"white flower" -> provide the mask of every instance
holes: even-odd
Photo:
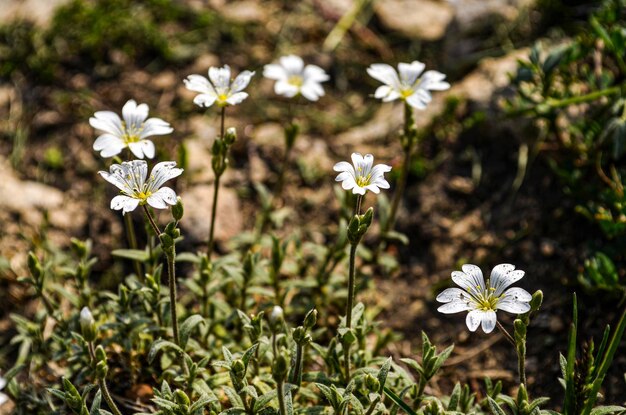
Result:
[[[310,101],[316,101],[325,94],[321,83],[329,80],[330,78],[323,69],[318,66],[309,64],[305,66],[303,61],[300,57],[293,55],[288,55],[279,59],[280,64],[269,64],[264,66],[263,76],[276,81],[274,88],[276,94],[290,98],[300,94]]]
[[[6,394],[0,393],[0,406],[4,405],[7,401],[8,403],[9,398]],[[0,390],[3,390],[7,384],[7,383],[6,379],[0,376]]]
[[[381,99],[385,102],[393,101],[397,99],[401,99],[405,101],[412,107],[419,109],[425,109],[427,105],[432,99],[431,95],[429,91],[435,90],[439,91],[449,89],[451,85],[443,80],[447,76],[433,69],[422,73],[426,65],[418,61],[414,61],[411,63],[399,63],[397,72],[393,67],[387,64],[372,64],[367,70],[368,74],[384,84],[375,90],[375,98]]]
[[[364,157],[358,153],[353,153],[351,157],[353,165],[344,161],[338,163],[333,167],[334,171],[341,173],[334,180],[342,182],[343,189],[348,190],[352,189],[353,193],[363,195],[369,190],[375,193],[380,193],[379,188],[388,189],[390,186],[384,177],[384,173],[391,171],[391,166],[380,164],[373,166],[373,157],[370,153]]]
[[[526,290],[517,287],[505,289],[525,276],[523,270],[515,270],[515,266],[510,264],[500,264],[493,268],[490,278],[485,284],[482,272],[476,265],[466,264],[462,266],[462,271],[452,271],[452,280],[463,289],[455,288],[449,288],[445,290],[436,297],[436,301],[447,303],[437,308],[441,313],[450,314],[469,310],[466,320],[467,327],[473,332],[481,325],[484,333],[490,333],[496,325],[496,310],[502,310],[517,314],[528,312],[530,308],[529,302],[533,298]]]
[[[177,203],[176,193],[170,187],[161,187],[166,181],[178,176],[182,173],[184,169],[176,168],[176,162],[170,161],[157,163],[148,178],[147,175],[148,168],[146,162],[142,160],[135,160],[112,165],[109,172],[102,171],[98,172],[104,179],[119,188],[122,194],[114,197],[111,202],[111,209],[118,210],[122,209],[124,213],[132,211],[139,205],[147,203],[151,206],[158,209],[164,209]]]
[[[173,131],[170,124],[158,118],[148,118],[149,108],[147,104],[137,105],[134,100],[129,100],[122,109],[123,121],[116,113],[109,111],[97,111],[89,121],[91,126],[105,133],[97,138],[93,145],[93,149],[100,152],[101,157],[111,157],[117,155],[127,146],[137,158],[153,158],[155,154],[155,145],[146,137],[168,134]]]
[[[255,72],[247,71],[241,72],[231,83],[231,71],[229,65],[225,65],[222,68],[212,67],[208,70],[208,79],[203,76],[194,74],[187,77],[184,81],[186,88],[192,91],[201,93],[194,98],[193,102],[200,107],[209,107],[216,103],[220,106],[235,105],[240,103],[248,97],[247,93],[242,91],[246,88]]]

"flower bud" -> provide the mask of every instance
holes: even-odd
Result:
[[[301,345],[305,338],[306,332],[304,328],[305,327],[300,326],[296,328],[295,327],[293,334],[293,338],[296,343],[300,345]]]
[[[313,309],[309,311],[305,317],[304,322],[304,326],[306,330],[310,329],[316,325],[318,312],[316,309]]]
[[[284,317],[284,313],[283,308],[277,305],[273,307],[271,312],[269,316],[269,321],[271,326],[276,326],[281,323],[282,323]]]
[[[175,392],[175,398],[176,402],[180,405],[189,406],[191,402],[190,403],[190,399],[187,394],[183,391],[179,389],[178,388]]]
[[[36,255],[31,251],[28,255],[28,267],[31,274],[36,281],[37,281],[42,277],[43,273],[43,269]]]
[[[80,322],[81,331],[84,338],[87,342],[91,342],[95,340],[96,336],[96,327],[94,318],[88,307],[83,307],[80,313],[79,324]]]
[[[242,379],[245,377],[246,367],[244,363],[241,359],[235,359],[231,365],[231,369],[233,373],[238,379]]]
[[[285,128],[285,140],[286,146],[287,148],[291,148],[295,142],[296,139],[299,132],[299,126],[296,124],[291,124],[286,127]]]
[[[106,353],[104,349],[101,345],[98,345],[95,350],[95,353],[96,361],[101,362],[105,362],[106,364],[107,356],[106,358]]]
[[[181,220],[184,214],[184,209],[181,197],[177,195],[177,201],[175,205],[173,205],[171,209],[173,218],[177,221]]]
[[[166,251],[172,248],[174,244],[173,240],[171,236],[165,233],[160,233],[159,237],[163,250]]]
[[[101,379],[99,380],[105,379],[108,372],[108,366],[105,361],[101,361],[96,364],[95,374],[97,379]]]
[[[380,388],[380,383],[378,379],[372,375],[371,374],[367,374],[365,378],[365,384],[369,391],[372,392],[379,392]]]
[[[226,130],[226,132],[224,138],[225,144],[229,145],[233,144],[237,137],[237,133],[235,127],[231,127]]]

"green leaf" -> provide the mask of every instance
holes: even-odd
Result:
[[[387,387],[384,387],[383,389],[386,396],[388,396],[397,406],[403,410],[404,410],[407,415],[417,415],[417,413],[408,405],[397,395]]]
[[[190,316],[181,324],[180,329],[180,338],[181,346],[184,348],[186,345],[192,332],[199,324],[204,323],[204,319],[200,314],[195,314]]]
[[[150,258],[149,252],[147,250],[127,249],[117,249],[112,251],[113,256],[132,260],[142,262],[147,262]]]
[[[257,399],[256,400],[253,407],[253,412],[257,413],[258,412],[270,403],[271,401],[277,397],[277,393],[276,389],[274,389],[269,392],[262,395]]]
[[[456,411],[459,401],[461,393],[461,386],[459,382],[458,381],[455,385],[450,397],[447,408],[448,411]]]
[[[250,359],[256,351],[259,345],[259,343],[257,342],[247,349],[242,358],[242,360],[247,369],[247,367]]]
[[[591,415],[602,415],[615,414],[626,410],[626,408],[619,406],[600,406],[595,408],[591,411]]]
[[[494,415],[506,415],[506,414],[498,404],[495,400],[490,397],[486,398],[488,399],[489,405]]]
[[[162,350],[172,350],[178,353],[183,353],[183,350],[177,345],[173,342],[161,339],[159,339],[152,343],[148,356],[148,363],[152,363],[157,354]]]
[[[391,367],[392,359],[392,357],[387,358],[385,361],[378,372],[377,377],[378,381],[380,382],[380,386],[379,393],[383,394],[383,389],[385,385],[386,380]]]
[[[102,398],[101,392],[100,388],[96,393],[90,410],[89,415],[100,415],[101,398]]]

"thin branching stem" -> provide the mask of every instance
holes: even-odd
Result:
[[[500,322],[496,321],[496,324],[498,328],[508,341],[515,347],[516,347],[516,343],[514,339],[510,334],[502,325]]]
[[[220,181],[221,174],[216,174],[214,185],[213,202],[212,200],[211,217],[207,253],[210,257],[214,249],[214,235],[217,207],[218,196]],[[223,140],[225,132],[225,107],[222,107],[221,111],[220,134],[220,139]]]

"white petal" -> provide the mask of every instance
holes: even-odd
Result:
[[[324,95],[324,90],[319,84],[311,82],[306,82],[301,88],[301,94],[307,99],[311,101],[318,101],[319,97]]]
[[[399,63],[398,66],[399,77],[401,82],[402,83],[407,86],[411,86],[415,84],[419,76],[423,71],[425,67],[425,64],[418,61],[414,61],[411,63]]]
[[[450,302],[456,300],[468,298],[468,294],[464,291],[458,288],[447,288],[436,297],[436,301],[445,303]]]
[[[382,85],[376,89],[374,96],[375,98],[380,99],[384,98],[390,95],[394,90],[390,86],[386,85]]]
[[[130,197],[125,195],[119,195],[117,196],[116,196],[111,200],[110,207],[113,210],[119,210],[123,209],[129,199],[134,199]],[[139,199],[135,199],[133,200],[137,200]]]
[[[495,327],[497,319],[496,314],[493,310],[488,310],[483,312],[482,321],[482,328],[485,333],[491,333]]]
[[[6,379],[0,376],[0,390],[3,390],[5,387],[7,383]]]
[[[365,185],[365,189],[369,190],[376,194],[379,194],[380,192],[380,190],[376,184],[372,183],[366,186]]]
[[[479,325],[481,324],[483,316],[483,312],[480,310],[472,310],[467,314],[466,319],[466,324],[469,330],[473,332],[475,332]]]
[[[176,205],[177,201],[176,193],[171,188],[167,187],[162,187],[161,189],[149,196],[147,200],[148,204],[156,208],[161,209],[165,209],[169,205]]]
[[[274,88],[275,93],[278,95],[284,96],[288,98],[294,97],[300,92],[300,88],[290,83],[285,80],[280,80],[275,83]]]
[[[247,87],[252,77],[253,77],[255,73],[247,70],[240,73],[235,79],[231,85],[231,91],[235,92],[239,92]]]
[[[145,121],[148,116],[149,109],[147,105],[143,104],[137,105],[134,100],[129,100],[124,106],[122,110],[123,117],[126,124],[127,131],[131,126],[138,127]]]
[[[341,181],[342,188],[345,190],[349,190],[357,186],[356,182],[353,177],[348,177],[340,179],[339,176],[336,179],[336,181]]]
[[[103,179],[112,184],[122,191],[128,193],[132,193],[132,190],[125,181],[121,180],[117,175],[104,171],[99,171],[98,173]]]
[[[347,172],[342,172],[336,177],[335,181],[342,181],[350,179],[354,180],[354,176],[351,173]]]
[[[390,102],[398,99],[401,98],[401,94],[395,89],[390,89],[390,92],[384,97],[382,99],[383,102]]]
[[[442,90],[446,90],[450,88],[450,84],[443,81],[445,79],[446,75],[436,71],[430,71],[425,72],[419,85],[419,87],[424,89],[431,90],[436,90],[440,91]]]
[[[529,302],[532,298],[531,294],[519,287],[514,287],[506,290],[500,299],[497,304],[497,308],[511,313],[520,314],[528,312],[530,308]]]
[[[100,155],[103,157],[111,157],[120,153],[126,146],[124,141],[118,137],[110,134],[104,134],[97,138],[93,145],[93,149],[96,151],[100,151]]]
[[[135,198],[128,198],[125,203],[123,209],[123,214],[130,212],[136,209],[139,204],[140,200]]]
[[[373,64],[367,68],[367,72],[370,76],[386,85],[393,87],[395,89],[399,89],[399,79],[396,70],[391,66],[387,64]]]
[[[352,189],[353,194],[356,194],[365,195],[366,191],[366,189],[360,186],[356,185],[356,182],[355,185]]]
[[[0,393],[0,406],[4,405],[5,403],[9,401],[9,397],[6,394]]]
[[[110,134],[112,134],[121,137],[124,133],[120,117],[116,113],[109,111],[98,111],[89,120],[90,125],[94,128]]]
[[[445,314],[452,314],[464,311],[472,310],[472,306],[468,304],[468,302],[460,299],[456,299],[449,302],[439,307],[437,310],[438,311]]]
[[[349,172],[353,177],[355,174],[354,167],[349,163],[344,161],[340,162],[339,162],[334,165],[333,170],[337,172]]]
[[[372,182],[372,186],[373,185],[377,186],[383,189],[388,189],[390,188],[390,184],[384,179],[382,178],[378,178]]]
[[[183,173],[183,169],[179,168],[176,168],[176,162],[173,161],[159,162],[153,169],[150,177],[149,182],[148,191],[155,192],[167,181],[178,176]]]
[[[217,98],[217,96],[212,92],[210,93],[206,93],[198,95],[193,100],[194,104],[198,105],[198,106],[207,108],[213,105]]]
[[[524,272],[519,270],[516,272],[514,272],[515,266],[511,264],[500,264],[495,266],[491,272],[490,279],[490,286],[495,290],[494,295],[499,296],[505,289],[518,280],[524,276]]]
[[[183,81],[187,89],[195,92],[204,93],[210,92],[215,93],[214,89],[211,85],[209,81],[206,77],[199,75],[194,74],[190,75]]]
[[[155,146],[152,141],[148,140],[143,140],[139,141],[139,143],[142,147],[143,152],[146,157],[151,159],[154,158],[155,154]]]
[[[315,65],[308,65],[304,68],[303,77],[306,81],[310,81],[318,83],[324,82],[329,80],[330,76],[320,67]]]
[[[130,150],[136,158],[142,159],[144,158],[143,145],[139,142],[133,142],[128,144],[128,146]]]
[[[359,166],[360,168],[363,164],[363,156],[359,153],[352,153],[351,155],[351,159],[355,169],[355,172],[358,172]]]
[[[248,93],[242,92],[236,92],[228,97],[226,100],[227,103],[231,105],[236,105],[240,103],[248,97]]]
[[[481,289],[485,289],[485,285],[483,275],[481,270],[478,266],[471,264],[464,264],[462,267],[463,272],[469,275],[473,280],[475,286],[479,286]]]
[[[421,110],[425,109],[427,107],[427,103],[420,94],[414,93],[413,94],[406,98],[406,102],[412,107]]]
[[[281,65],[275,64],[269,64],[264,66],[263,75],[266,78],[278,81],[281,80],[285,80],[289,77],[286,71]]]
[[[141,139],[156,135],[164,135],[173,132],[173,129],[170,124],[159,118],[151,118],[144,122],[143,129],[141,132],[140,137]]]
[[[280,58],[280,63],[285,69],[289,74],[301,74],[303,70],[304,65],[303,61],[299,56],[293,55],[289,55]]]
[[[208,72],[209,78],[215,89],[228,88],[230,84],[230,80],[231,74],[230,68],[228,65],[224,65],[224,67],[220,68],[215,67],[211,67]]]

